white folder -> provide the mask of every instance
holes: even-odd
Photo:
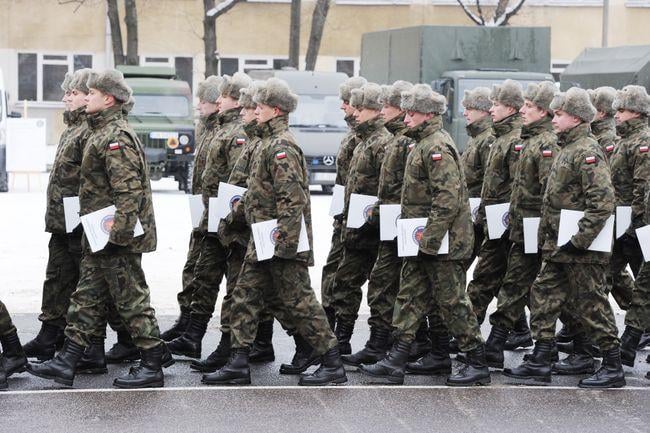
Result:
[[[275,234],[277,231],[278,223],[276,219],[266,221],[252,224],[251,227],[256,252],[257,260],[260,261],[271,259],[274,255],[276,242],[275,241]],[[299,236],[299,240],[297,250],[298,253],[311,250],[310,249],[304,215],[301,220],[301,228]]]
[[[538,251],[538,233],[540,222],[541,217],[530,217],[526,218],[523,218],[524,246],[524,254],[536,254]]]
[[[189,204],[192,227],[195,228],[199,227],[205,208],[202,195],[198,194],[199,195],[189,195]]]
[[[488,236],[490,240],[499,239],[507,229],[509,221],[509,203],[501,203],[499,204],[489,205],[485,206],[486,217],[488,228]]]
[[[81,222],[79,212],[80,214],[80,203],[78,195],[73,197],[64,197],[63,199],[64,213],[66,229],[66,233],[71,233]]]
[[[332,198],[329,213],[330,216],[340,215],[344,210],[345,187],[341,185],[335,184],[333,188]]]
[[[557,243],[558,247],[567,243],[579,230],[578,222],[584,217],[584,211],[579,211],[562,209],[560,215],[560,220]],[[588,250],[602,252],[611,252],[614,229],[614,214],[608,218],[604,227],[589,247]]]
[[[629,227],[631,223],[632,211],[631,206],[616,206],[616,239],[620,238],[625,232]]]
[[[397,204],[391,204],[387,205],[379,205],[380,217],[380,241],[391,241],[395,239],[397,235],[397,221],[400,217],[401,213],[401,205]]]
[[[367,222],[369,213],[372,209],[378,200],[378,197],[374,196],[358,194],[353,193],[350,197],[350,200],[346,227],[351,228],[359,228]]]
[[[427,221],[427,218],[413,218],[409,219],[399,219],[397,222],[397,233],[398,256],[401,257],[406,257],[417,256],[419,248],[420,239]],[[449,234],[447,230],[441,242],[441,245],[437,253],[441,255],[449,253]]]
[[[90,245],[92,252],[96,252],[101,250],[105,247],[109,240],[110,234],[114,220],[114,215],[116,211],[116,207],[113,205],[82,216],[80,218],[84,231]],[[143,235],[144,230],[138,217],[134,230],[134,238]]]

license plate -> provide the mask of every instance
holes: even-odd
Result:
[[[178,134],[179,133],[175,132],[154,131],[149,134],[151,139],[166,139],[173,138],[178,139]]]
[[[334,182],[336,179],[336,173],[314,173],[313,176],[314,181],[329,181]]]
[[[182,154],[182,149],[176,149],[175,148],[174,153],[178,155]]]

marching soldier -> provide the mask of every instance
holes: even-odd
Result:
[[[0,341],[3,351],[0,357],[0,391],[8,388],[7,378],[16,373],[25,372],[28,362],[17,334],[17,331],[3,302],[0,300]]]

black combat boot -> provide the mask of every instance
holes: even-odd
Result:
[[[573,341],[574,334],[570,329],[568,325],[564,324],[563,325],[559,332],[556,333],[556,342],[559,343],[568,343]]]
[[[595,373],[595,361],[589,349],[590,349],[591,344],[584,333],[579,333],[574,336],[574,352],[560,361],[553,364],[552,373],[559,375],[568,375],[591,374]]]
[[[350,340],[353,333],[354,327],[354,323],[348,324],[337,321],[337,327],[335,333],[339,344],[339,348],[340,354],[345,355],[351,354],[351,347]]]
[[[624,365],[632,367],[634,366],[635,359],[641,337],[642,337],[642,331],[627,325],[621,337],[621,345],[620,349],[621,355],[621,360]]]
[[[161,343],[153,348],[145,350],[141,350],[141,360],[138,366],[131,367],[128,374],[115,379],[113,383],[114,387],[126,389],[155,388],[164,386],[164,375],[162,369],[162,359],[165,343]]]
[[[167,368],[175,364],[175,361],[165,342],[163,342],[162,347],[162,349],[161,364],[163,368]]]
[[[190,321],[184,333],[179,337],[167,343],[168,348],[173,354],[186,356],[192,358],[200,358],[202,350],[202,340],[206,332],[208,323],[210,319],[210,315],[202,315],[191,313]]]
[[[272,341],[274,320],[272,320],[259,323],[255,339],[249,355],[249,363],[258,363],[273,362],[275,359]]]
[[[388,349],[388,342],[391,330],[379,328],[371,328],[369,339],[363,349],[351,355],[344,355],[341,357],[344,364],[358,367],[362,364],[373,364],[384,358]]]
[[[140,359],[140,350],[135,345],[130,335],[127,331],[117,331],[117,341],[108,352],[106,352],[105,356],[107,364],[113,364],[136,361]]]
[[[462,365],[457,373],[449,376],[446,382],[447,386],[463,386],[486,385],[491,383],[490,373],[485,356],[485,348],[482,343],[478,348],[472,350],[466,353],[466,364]]]
[[[36,358],[40,361],[48,360],[53,358],[56,350],[56,345],[60,330],[61,328],[49,322],[42,322],[39,332],[35,338],[26,343],[23,347],[25,354],[28,358]]]
[[[204,360],[193,360],[190,365],[191,369],[201,372],[209,373],[214,372],[226,365],[231,356],[231,342],[230,333],[222,333],[221,336],[220,341],[216,349]]]
[[[525,313],[522,314],[515,324],[514,330],[509,335],[503,348],[505,350],[511,351],[520,348],[527,348],[533,346],[533,342],[531,333]],[[489,363],[489,356],[488,361]]]
[[[27,371],[36,376],[47,379],[51,379],[60,384],[67,386],[72,386],[74,381],[76,366],[78,362],[84,354],[85,347],[67,338],[62,348],[51,360],[41,363],[33,364],[31,363],[27,365]]]
[[[16,331],[15,331],[7,335],[0,336],[0,341],[3,348],[3,352],[0,361],[3,365],[5,372],[7,378],[14,374],[26,371],[28,361]]]
[[[6,390],[8,388],[8,384],[7,380],[6,373],[2,365],[2,362],[0,362],[0,391]]]
[[[201,382],[208,385],[247,385],[251,383],[249,363],[249,348],[238,348],[233,350],[232,356],[225,366],[213,373],[204,375]]]
[[[76,369],[76,374],[104,374],[108,372],[105,354],[104,341],[104,337],[91,337],[91,344],[86,349],[81,359],[77,364]]]
[[[485,345],[485,355],[487,364],[489,367],[502,369],[504,366],[504,350],[509,334],[510,334],[507,329],[497,326],[493,326],[487,339]]]
[[[450,353],[453,354],[457,354],[459,353],[459,349],[457,340],[456,339],[452,337],[451,341],[450,342]]]
[[[642,350],[647,347],[650,346],[650,333],[646,330],[643,334],[640,340],[637,350]]]
[[[556,344],[552,349],[551,352],[551,362],[559,362],[559,352]],[[523,361],[527,361],[531,359],[532,359],[533,353],[528,353],[523,356]],[[573,342],[571,342],[571,348],[573,348]]]
[[[186,329],[189,323],[190,319],[190,309],[186,307],[181,307],[180,311],[180,315],[171,328],[161,334],[160,337],[163,341],[169,342],[181,336]]]
[[[373,380],[373,383],[377,382],[391,384],[396,384],[401,385],[404,381],[404,370],[409,354],[411,344],[403,341],[398,341],[392,348],[388,354],[383,359],[376,363],[371,365],[361,365],[359,371],[366,375],[379,380],[377,381]]]
[[[535,345],[532,355],[519,366],[512,369],[506,367],[503,371],[503,375],[510,377],[519,379],[550,383],[551,381],[551,363],[552,351],[555,344],[555,340],[538,340]]]
[[[626,384],[625,377],[621,361],[621,354],[619,346],[609,350],[603,350],[603,360],[600,369],[593,375],[580,381],[578,386],[582,388],[617,388],[624,387]]]
[[[332,307],[327,306],[329,307],[324,307],[324,310],[331,330],[334,332],[336,328],[336,316],[335,309]]]
[[[300,374],[307,370],[311,365],[317,365],[320,361],[320,356],[316,354],[312,347],[303,337],[296,333],[293,337],[296,345],[295,353],[290,364],[283,363],[279,369],[280,374],[295,375]]]
[[[318,386],[332,384],[339,384],[347,382],[347,378],[338,347],[334,347],[326,352],[322,357],[321,365],[319,367],[314,373],[302,376],[299,381],[299,385],[304,386]]]
[[[407,362],[405,369],[406,373],[418,375],[428,375],[430,376],[446,374],[450,374],[452,370],[449,348],[450,338],[449,334],[430,334],[430,339],[432,343],[432,347],[431,351],[415,362]]]
[[[427,320],[423,319],[420,323],[420,325],[416,332],[414,340],[409,351],[408,361],[414,362],[421,358],[425,355],[431,351],[431,341],[429,338],[429,330]]]

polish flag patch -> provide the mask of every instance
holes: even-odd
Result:
[[[442,159],[442,155],[438,153],[435,153],[431,155],[431,159],[434,161],[438,161]]]
[[[543,150],[542,155],[543,153],[543,157],[552,157],[553,153],[551,150]]]
[[[110,143],[108,147],[110,148],[108,149],[112,151],[116,150],[119,150],[120,148],[121,147],[119,142],[112,142],[114,143]]]
[[[408,145],[408,149],[410,150],[414,148],[416,144],[417,143],[411,143]]]
[[[246,139],[244,138],[237,138],[236,140],[236,144],[238,145],[242,145],[246,143]]]
[[[281,152],[276,153],[276,159],[281,160],[286,158],[287,156],[286,152],[283,151]]]
[[[514,149],[514,150],[518,152],[522,150],[523,146],[522,144],[515,144]]]
[[[647,146],[640,146],[639,149],[640,153],[647,153],[649,151],[649,147]]]
[[[614,150],[614,145],[610,144],[611,145],[606,146],[606,150],[609,154],[610,153]]]
[[[596,163],[597,160],[595,156],[589,156],[585,158],[585,162],[588,164],[592,164]]]

